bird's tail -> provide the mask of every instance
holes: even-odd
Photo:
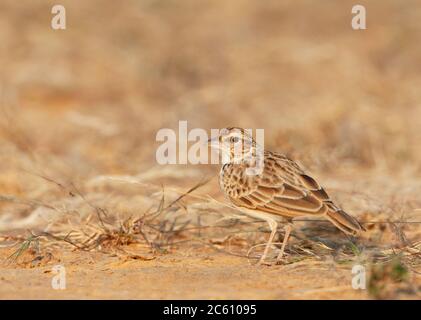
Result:
[[[327,213],[327,219],[332,222],[335,226],[345,233],[351,235],[356,235],[363,231],[366,231],[364,227],[358,222],[359,221],[342,210],[338,209],[340,210],[329,210]]]

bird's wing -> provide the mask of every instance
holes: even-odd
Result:
[[[323,188],[312,178],[305,174],[296,163],[285,157],[273,153],[271,156],[265,158],[265,166],[261,175],[249,179],[252,179],[247,190],[230,196],[230,200],[237,206],[248,208],[286,217],[294,217],[308,215],[321,215],[326,213],[330,209],[335,211],[336,208]]]
[[[250,178],[247,184],[248,188],[241,187],[241,191],[234,192],[229,195],[232,202],[237,206],[260,211],[289,218],[308,215],[323,215],[337,227],[344,232],[348,234],[353,235],[365,230],[358,220],[348,214],[335,205],[326,192],[314,179],[304,173],[302,169],[293,161],[281,155],[275,154],[271,154],[265,158],[265,166],[261,175]]]

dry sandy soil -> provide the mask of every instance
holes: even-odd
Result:
[[[93,254],[79,253],[65,254],[61,262],[66,266],[67,281],[65,290],[54,290],[51,285],[53,275],[50,267],[42,267],[31,269],[2,268],[0,295],[4,298],[55,299],[224,299],[331,299],[343,298],[359,299],[368,297],[362,290],[354,290],[351,285],[351,274],[349,268],[343,268],[327,263],[314,266],[306,263],[289,267],[259,267],[249,265],[246,259],[198,249],[187,253],[175,252],[151,261],[123,260]]]
[[[91,298],[334,299],[420,299],[421,245],[421,3],[416,0],[399,1],[385,0],[358,1],[367,7],[367,30],[354,31],[350,26],[353,1],[258,1],[246,0],[218,1],[203,0],[85,1],[63,0],[67,15],[67,30],[51,30],[51,1],[0,1],[0,298],[42,299]],[[219,168],[209,165],[158,165],[155,159],[157,131],[162,128],[178,129],[178,120],[187,120],[189,128],[219,128],[229,126],[265,129],[265,147],[282,152],[299,161],[320,182],[342,207],[360,219],[368,231],[358,239],[350,239],[324,221],[297,221],[284,263],[276,266],[254,266],[269,232],[266,225],[241,216],[227,205],[219,191],[216,176]],[[353,265],[367,267],[367,290],[355,290],[351,287]],[[66,268],[67,290],[52,290],[53,267],[59,264]]]

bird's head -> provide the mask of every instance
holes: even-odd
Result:
[[[260,147],[255,141],[252,136],[251,133],[244,129],[236,127],[230,127],[220,130],[218,135],[209,139],[209,143],[212,148],[218,150],[222,153],[223,163],[242,163],[250,161],[256,154]]]

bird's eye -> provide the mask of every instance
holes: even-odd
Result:
[[[240,140],[238,136],[234,136],[230,138],[230,142],[232,143],[236,143],[240,141],[238,140]]]

